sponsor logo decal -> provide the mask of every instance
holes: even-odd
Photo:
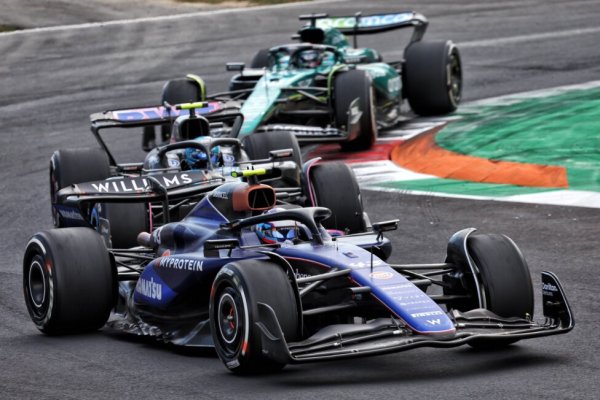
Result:
[[[385,291],[392,291],[404,289],[410,289],[414,288],[414,285],[411,283],[404,283],[402,284],[390,286],[386,286],[382,289]]]
[[[130,121],[147,120],[173,118],[182,115],[189,115],[189,110],[177,110],[174,108],[168,108],[161,106],[157,107],[112,111],[112,115],[113,119],[121,121]],[[205,107],[195,109],[196,114],[208,114],[219,110],[221,107],[218,102],[208,102]]]
[[[170,257],[163,257],[158,265],[162,268],[166,268],[182,270],[191,271],[203,271],[203,261],[199,260],[189,259]]]
[[[394,274],[392,272],[386,271],[377,271],[370,274],[370,275],[373,279],[382,280],[387,280],[393,278]]]
[[[92,183],[91,186],[99,193],[105,193],[114,192],[118,193],[135,192],[142,192],[149,186],[147,179],[143,178],[139,179],[123,179],[111,180],[100,183]],[[170,176],[166,175],[157,175],[156,178],[167,188],[192,183],[193,181],[189,174],[185,173],[183,174]]]
[[[297,268],[294,273],[296,278],[296,279],[309,277],[313,276],[311,274],[303,273],[299,272],[299,271]]]
[[[411,314],[411,317],[416,318],[434,316],[439,315],[443,315],[445,314],[441,311],[431,311],[427,312],[424,312]]]
[[[399,91],[401,87],[401,84],[400,77],[397,77],[390,79],[387,84],[388,88],[388,91],[393,92]]]
[[[548,283],[544,283],[542,288],[543,290],[542,291],[543,295],[552,296],[559,291],[557,287],[555,285]]]
[[[441,319],[432,319],[431,320],[427,320],[425,321],[431,325],[441,325]]]
[[[178,159],[170,158],[168,158],[168,163],[170,167],[176,168],[180,166],[180,163]]]
[[[224,191],[214,190],[211,195],[211,197],[216,198],[218,198],[228,200],[229,198],[229,193]]]
[[[154,282],[153,277],[148,280],[141,278],[138,282],[136,286],[136,292],[148,298],[159,300],[163,299],[162,298],[162,285],[158,283]]]
[[[413,15],[412,13],[396,13],[398,14],[375,15],[361,17],[359,21],[359,28],[370,28],[396,24],[411,20]],[[354,28],[356,21],[356,17],[340,17],[338,18],[330,18],[318,19],[316,22],[317,27],[322,29],[331,28],[343,29]]]
[[[66,210],[58,209],[59,212],[61,216],[68,219],[77,220],[84,220],[80,213],[74,210]]]
[[[382,265],[383,263],[382,261],[378,260],[373,260],[373,263],[367,262],[366,263],[361,261],[361,262],[348,263],[349,266],[355,268],[359,268],[370,267],[371,265],[376,266]]]

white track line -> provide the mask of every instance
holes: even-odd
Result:
[[[293,8],[307,5],[308,4],[321,4],[342,2],[346,2],[349,0],[315,0],[311,2],[306,1],[291,3],[241,8],[231,8],[162,16],[88,23],[37,28],[20,30],[0,33],[0,38],[10,36],[36,34],[61,31],[77,30],[109,26],[144,23],[149,22],[169,21],[193,18],[205,16],[211,16],[234,13],[255,12],[272,9]],[[550,39],[580,35],[591,34],[600,32],[600,27],[572,29],[560,31],[538,33],[472,41],[463,42],[457,43],[462,48],[470,48],[483,47],[532,41]],[[397,53],[402,54],[403,52],[392,52],[390,55]]]
[[[19,30],[0,33],[0,37],[36,34],[63,31],[78,30],[109,26],[133,24],[187,19],[199,17],[211,16],[234,13],[256,12],[273,9],[293,8],[303,6],[310,4],[320,4],[344,2],[349,0],[315,0],[311,1],[304,1],[289,3],[270,5],[239,8],[230,8],[195,12],[162,16],[127,19],[67,25],[53,26]]]
[[[490,47],[511,44],[534,41],[559,38],[598,33],[600,32],[600,27],[589,27],[591,28],[570,29],[568,30],[520,35],[490,39],[477,40],[473,41],[457,42],[457,46],[461,49],[484,47]],[[399,57],[404,54],[404,50],[385,52],[388,57]]]
[[[590,28],[585,28],[551,32],[539,33],[497,38],[458,43],[459,48],[483,47],[532,41],[540,40],[551,39],[596,33],[600,32],[600,27],[594,27]]]

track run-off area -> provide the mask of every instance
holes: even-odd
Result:
[[[411,120],[388,132],[383,131],[374,150],[357,154],[341,154],[332,146],[324,146],[313,151],[310,155],[333,159],[344,159],[351,163],[363,187],[368,189],[454,197],[600,208],[600,81],[585,83],[482,100],[463,105],[451,117]]]
[[[405,399],[409,398],[506,400],[511,399],[596,399],[600,390],[600,306],[598,177],[598,114],[600,67],[600,2],[593,0],[477,0],[392,2],[388,0],[302,2],[283,6],[192,12],[167,9],[170,0],[118,1],[112,0],[8,0],[0,15],[0,23],[42,28],[0,33],[0,253],[0,359],[5,367],[0,377],[0,398],[73,399],[141,398],[146,399]],[[354,167],[363,188],[362,199],[372,222],[400,218],[399,230],[385,234],[393,243],[392,263],[443,263],[449,236],[460,229],[474,227],[485,233],[503,233],[514,239],[526,257],[534,284],[535,318],[542,318],[540,272],[550,270],[559,276],[575,315],[575,330],[565,335],[523,341],[500,352],[477,351],[466,347],[451,349],[420,349],[378,357],[286,367],[280,374],[242,378],[230,374],[213,352],[185,351],[156,342],[101,331],[86,335],[50,337],[41,334],[31,322],[23,298],[22,258],[27,241],[36,232],[51,228],[48,182],[48,161],[56,149],[97,145],[89,131],[89,114],[104,110],[156,104],[165,81],[194,73],[205,79],[209,93],[225,90],[231,74],[225,71],[225,62],[250,61],[258,49],[287,43],[300,26],[297,15],[324,12],[334,15],[368,14],[415,9],[430,20],[425,40],[453,40],[460,48],[464,69],[464,100],[456,113],[446,118],[409,118],[394,129],[380,132],[378,144],[367,154],[339,153],[338,145],[310,151],[326,158],[342,157]],[[359,37],[359,45],[378,48],[386,61],[399,60],[405,43],[397,32]],[[119,137],[118,148],[133,155],[140,151],[141,134]],[[3,21],[12,12],[29,18]],[[93,7],[96,1],[103,2],[103,13]],[[43,24],[27,25],[43,15]]]

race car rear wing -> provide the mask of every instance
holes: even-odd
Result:
[[[161,106],[151,106],[147,107],[111,110],[98,113],[90,114],[90,120],[93,126],[103,127],[110,126],[128,127],[133,126],[137,127],[168,122],[176,118],[181,115],[189,115],[189,110],[185,109],[176,109],[175,107]],[[218,102],[207,102],[204,107],[196,109],[196,113],[200,115],[209,114],[219,110],[222,105]]]
[[[424,15],[410,11],[403,12],[363,15],[359,12],[352,16],[329,16],[326,14],[313,14],[300,16],[300,20],[306,20],[310,21],[310,26],[322,29],[334,28],[345,34],[351,34],[355,35],[380,33],[393,30],[412,27],[415,29],[410,41],[412,43],[421,40],[428,26],[428,21]]]
[[[173,123],[177,117],[193,114],[204,117],[212,124],[226,122],[232,122],[237,118],[242,121],[235,125],[240,125],[243,120],[243,116],[240,111],[240,106],[238,102],[216,101],[209,101],[207,102],[193,103],[169,106],[170,105],[163,105],[134,108],[129,108],[112,110],[96,113],[90,115],[91,130],[98,143],[106,153],[112,166],[117,166],[117,162],[100,134],[101,130],[109,128],[135,128],[149,126],[154,126]]]

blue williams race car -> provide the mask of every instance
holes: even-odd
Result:
[[[574,325],[572,313],[556,275],[543,271],[541,293],[544,321],[534,321],[534,294],[527,264],[514,242],[504,235],[478,233],[475,229],[460,230],[450,238],[445,262],[430,264],[389,264],[384,260],[390,249],[384,233],[397,228],[397,219],[374,224],[370,232],[334,237],[321,224],[332,212],[324,207],[276,207],[276,194],[271,187],[258,183],[257,177],[267,171],[247,170],[242,173],[248,182],[226,182],[204,197],[181,221],[168,223],[151,232],[139,232],[138,245],[126,250],[107,249],[101,235],[88,228],[55,229],[34,234],[27,245],[23,262],[24,297],[30,316],[39,330],[50,335],[93,331],[103,327],[138,335],[147,335],[178,346],[214,347],[227,369],[237,373],[272,372],[288,364],[350,358],[396,352],[422,347],[450,347],[468,344],[477,347],[502,347],[523,339],[570,332]],[[156,187],[145,199],[168,199],[168,193],[178,189]],[[63,189],[59,195],[73,202],[86,201],[73,190]]]
[[[243,118],[236,103],[215,101],[106,111],[91,115],[91,129],[100,146],[80,149],[60,149],[53,154],[50,164],[50,195],[53,220],[56,227],[88,226],[101,233],[109,247],[124,248],[135,246],[139,231],[152,231],[164,223],[181,219],[209,192],[227,181],[240,181],[230,174],[251,167],[257,169],[267,167],[270,173],[260,176],[260,182],[273,185],[279,205],[294,204],[300,206],[322,206],[334,209],[336,217],[323,222],[326,227],[348,233],[364,232],[368,226],[368,218],[363,211],[359,188],[352,170],[342,163],[320,163],[317,158],[304,162],[296,139],[290,132],[269,132],[240,139],[228,137],[230,131],[239,129]],[[172,128],[169,142],[152,149],[141,162],[118,163],[114,150],[119,150],[118,145],[109,149],[106,138],[118,134],[128,136],[140,128],[152,128],[166,125]],[[169,202],[169,207],[164,208],[164,199],[148,197],[153,187],[165,187]],[[62,189],[67,189],[76,194],[78,202],[60,194]]]

